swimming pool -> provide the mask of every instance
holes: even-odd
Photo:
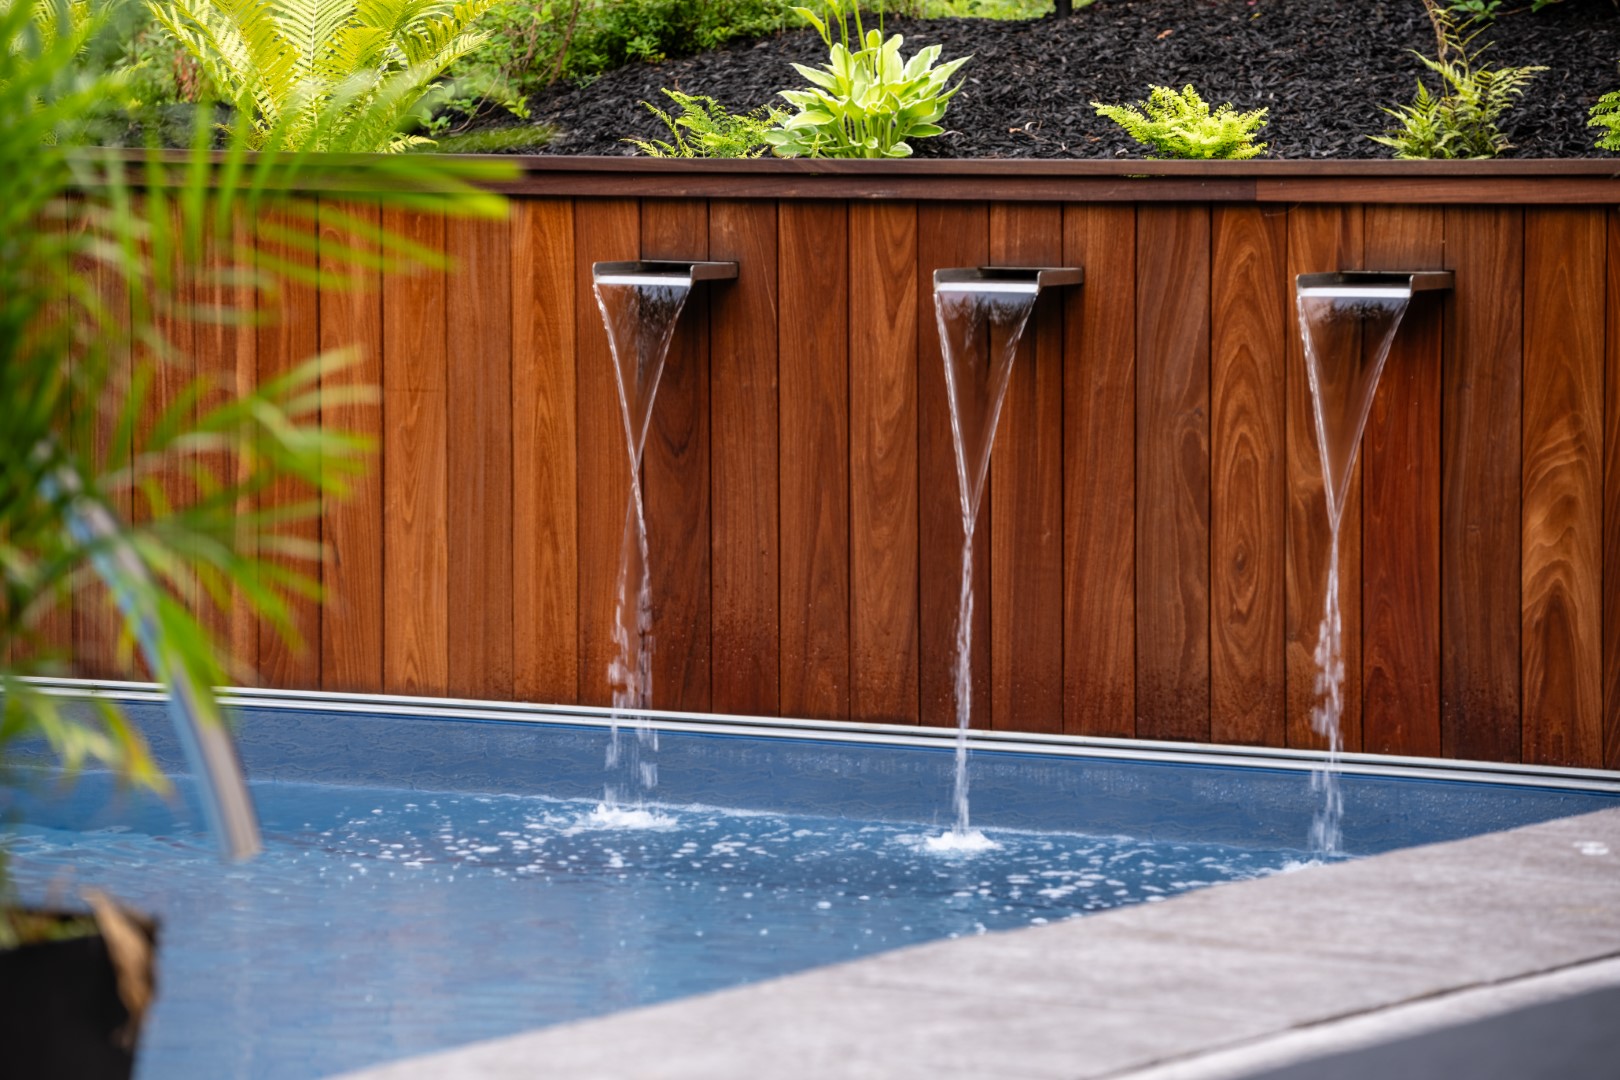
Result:
[[[971,856],[935,854],[924,842],[952,819],[950,733],[712,718],[662,718],[658,799],[642,829],[604,827],[595,817],[607,736],[602,714],[463,704],[247,695],[237,700],[240,741],[267,837],[266,855],[241,867],[221,867],[191,808],[120,795],[105,775],[91,775],[64,797],[41,774],[12,802],[28,823],[11,831],[15,875],[28,897],[41,897],[58,881],[98,885],[164,918],[161,996],[142,1044],[143,1077],[312,1076],[749,981],[922,941],[1035,924],[1299,866],[1314,806],[1301,755],[1258,751],[1241,758],[1203,750],[985,734],[972,757],[974,819],[1000,846]],[[1345,782],[1347,851],[1362,855],[1616,805],[1620,787],[1610,776],[1569,772],[1552,778],[1505,768],[1465,774],[1418,762],[1381,768],[1352,759]],[[168,768],[179,757],[157,702],[136,692],[130,704]]]

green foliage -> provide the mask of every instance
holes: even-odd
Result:
[[[1450,11],[1455,15],[1460,16],[1471,22],[1487,22],[1494,21],[1501,7],[1502,0],[1451,0],[1448,6]]]
[[[310,580],[284,563],[320,554],[297,530],[363,465],[364,443],[319,425],[319,406],[337,389],[323,378],[343,357],[315,358],[239,394],[231,356],[181,354],[176,338],[207,348],[220,334],[190,331],[192,324],[252,326],[252,298],[271,303],[287,277],[340,288],[357,268],[419,269],[435,256],[321,203],[318,259],[315,202],[293,192],[345,188],[384,204],[504,215],[504,204],[470,185],[512,175],[485,163],[438,157],[380,156],[345,162],[297,154],[248,155],[252,119],[240,116],[217,147],[209,111],[200,111],[188,153],[139,157],[87,146],[86,114],[123,89],[123,76],[97,73],[83,61],[101,24],[53,7],[44,31],[20,2],[0,8],[0,752],[19,739],[43,745],[69,771],[105,765],[136,784],[161,788],[163,781],[135,727],[112,700],[68,704],[33,679],[69,674],[72,657],[47,628],[72,596],[87,614],[104,614],[123,630],[104,673],[142,679],[131,650],[138,637],[153,677],[188,690],[188,713],[210,731],[224,723],[212,689],[233,676],[207,626],[206,613],[232,611],[263,618],[295,641],[287,600],[316,591]],[[305,492],[294,504],[256,498],[281,483]],[[264,145],[281,150],[284,129],[275,129]]]
[[[889,0],[881,6],[887,14],[916,18],[980,18],[1000,20],[1032,20],[1051,14],[1055,8],[1052,0]],[[1090,6],[1096,0],[1074,0],[1072,6],[1075,11]]]
[[[1247,113],[1237,113],[1231,104],[1223,104],[1213,111],[1189,84],[1179,93],[1168,87],[1152,86],[1148,99],[1135,105],[1114,106],[1091,102],[1099,114],[1118,123],[1134,140],[1151,148],[1152,159],[1215,159],[1246,160],[1263,154],[1267,144],[1254,142],[1257,131],[1266,124],[1266,108]]]
[[[455,88],[449,105],[462,116],[473,117],[494,107],[527,119],[527,97],[560,79],[585,79],[634,61],[656,62],[721,46],[732,40],[761,35],[785,28],[789,24],[790,0],[528,0],[504,0],[480,18],[477,29],[488,36],[487,43],[452,67]]]
[[[894,34],[885,40],[880,29],[863,30],[858,0],[851,0],[849,16],[839,0],[827,0],[828,21],[801,7],[794,10],[815,27],[830,50],[829,62],[818,70],[796,63],[792,65],[814,88],[782,92],[781,96],[797,108],[796,114],[765,136],[777,156],[880,158],[905,157],[913,153],[908,139],[934,136],[944,132],[938,123],[961,84],[948,86],[950,78],[970,57],[937,64],[942,46],[927,45],[908,60],[901,55],[903,37]],[[854,19],[856,49],[850,49],[849,17]],[[834,42],[828,23],[837,25],[840,39]]]
[[[1620,90],[1615,90],[1603,95],[1590,111],[1589,126],[1603,129],[1604,133],[1598,139],[1595,145],[1600,149],[1620,152]]]
[[[681,111],[681,116],[672,118],[670,114],[650,103],[642,102],[669,130],[674,141],[626,139],[645,154],[656,157],[754,158],[762,155],[768,147],[767,132],[787,118],[786,112],[766,106],[744,114],[732,114],[711,97],[692,95],[666,88],[662,91]]]
[[[253,148],[265,146],[274,131],[283,145],[302,150],[357,152],[403,149],[426,141],[422,137],[403,133],[447,67],[487,41],[487,34],[471,30],[471,24],[495,5],[493,0],[145,0],[150,11],[198,63],[203,73],[235,107],[253,116]]]
[[[434,152],[450,154],[505,154],[537,152],[548,144],[554,136],[555,130],[546,124],[533,123],[501,127],[486,127],[440,137],[430,149]]]
[[[1441,91],[1437,96],[1419,79],[1413,103],[1384,109],[1399,125],[1382,136],[1370,136],[1374,141],[1393,148],[1398,159],[1477,159],[1494,157],[1512,146],[1499,124],[1536,75],[1547,68],[1539,66],[1490,68],[1479,62],[1490,43],[1472,48],[1482,29],[1463,34],[1454,15],[1438,6],[1437,0],[1424,0],[1436,34],[1437,54],[1433,59],[1415,53],[1424,66],[1441,77]]]

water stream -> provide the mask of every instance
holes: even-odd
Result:
[[[1338,759],[1341,752],[1345,673],[1339,561],[1342,520],[1362,436],[1389,350],[1412,295],[1409,287],[1379,286],[1298,287],[1298,313],[1312,400],[1316,437],[1323,470],[1325,502],[1331,532],[1323,615],[1314,657],[1317,667],[1311,720],[1313,729],[1328,741],[1328,763],[1312,773],[1312,786],[1321,799],[1311,830],[1311,849],[1320,857],[1340,854],[1343,801],[1339,783]]]
[[[957,732],[954,789],[955,824],[949,832],[930,841],[935,848],[974,850],[994,845],[970,827],[967,764],[967,736],[972,714],[973,551],[975,530],[984,492],[994,437],[1019,341],[1038,294],[1033,280],[1027,284],[1007,282],[936,282],[935,303],[947,385],[963,531],[961,583],[953,674]]]
[[[653,640],[648,536],[641,478],[643,454],[653,406],[674,330],[691,288],[689,280],[633,280],[598,279],[594,287],[612,352],[630,479],[621,546],[612,636],[616,651],[609,670],[614,712],[606,760],[607,778],[599,816],[632,825],[646,812],[639,807],[657,783],[657,732],[638,711],[651,706]],[[621,726],[629,726],[630,737],[622,737]]]

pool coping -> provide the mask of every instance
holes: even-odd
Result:
[[[957,728],[646,710],[520,702],[361,693],[223,687],[217,690],[225,707],[268,709],[601,727],[640,719],[663,731],[806,739],[910,747],[955,745]],[[1318,750],[974,729],[966,733],[969,752],[1028,753],[1101,759],[1305,771],[1317,770],[1330,761],[1327,752]],[[1620,771],[1584,768],[1361,753],[1340,753],[1335,766],[1344,774],[1456,781],[1620,793]],[[161,685],[147,682],[36,677],[27,681],[63,696],[150,702],[166,700]]]
[[[537,1074],[637,1078],[817,1077],[1160,1078],[1221,1075],[1196,1066],[1293,1037],[1307,1056],[1322,1048],[1297,1033],[1356,1023],[1378,1035],[1378,1021],[1452,996],[1473,996],[1477,1013],[1535,996],[1537,979],[1556,997],[1560,976],[1620,982],[1620,808],[1204,890],[1160,904],[1117,909],[1054,925],[927,944],[745,986],[345,1073],[346,1080],[503,1080]]]

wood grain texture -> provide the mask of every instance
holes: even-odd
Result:
[[[1154,739],[1203,740],[1209,738],[1210,702],[1209,622],[1210,484],[1209,433],[1210,216],[1205,206],[1152,206],[1137,210],[1137,518],[1136,735]]]
[[[710,207],[709,257],[739,262],[738,281],[716,289],[710,300],[711,515],[712,621],[712,707],[719,712],[774,716],[780,707],[778,473],[778,273],[777,212],[774,202],[713,202]]]
[[[1596,209],[1537,208],[1525,211],[1522,544],[1522,757],[1528,763],[1596,767],[1602,762],[1602,480],[1606,273],[1606,213]]]
[[[614,657],[612,634],[619,557],[630,479],[610,348],[592,287],[591,265],[598,261],[622,261],[640,258],[642,241],[639,204],[626,200],[589,200],[574,204],[575,377],[578,460],[578,577],[579,703],[608,706],[613,701],[608,669]]]
[[[1064,315],[1072,301],[1078,311],[1078,290],[1053,290],[1040,297],[1025,329],[1011,375],[991,459],[991,561],[991,726],[1013,730],[1055,732],[1063,731],[1063,495]],[[1063,265],[1062,207],[1046,203],[992,207],[990,215],[990,259],[995,265],[1018,266]]]
[[[1328,740],[1312,731],[1311,713],[1316,703],[1315,683],[1318,669],[1315,657],[1324,611],[1331,537],[1307,374],[1295,305],[1290,306],[1289,352],[1286,360],[1285,445],[1287,482],[1285,639],[1287,684],[1287,746],[1322,748]],[[1339,574],[1343,642],[1344,690],[1340,729],[1345,749],[1359,749],[1361,737],[1361,464],[1352,474],[1341,523]],[[1301,206],[1289,211],[1288,289],[1292,298],[1294,277],[1301,273],[1359,268],[1364,264],[1361,207]]]
[[[849,209],[849,274],[851,637],[851,713],[860,720],[912,724],[918,722],[918,494],[917,490],[918,220],[914,204],[898,203],[853,203]]]
[[[1610,210],[1607,220],[1607,330],[1605,371],[1604,572],[1603,663],[1604,685],[1604,768],[1620,769],[1620,210]]]
[[[384,688],[389,693],[440,695],[448,691],[448,431],[445,273],[436,271],[384,278],[382,295],[384,420]],[[442,212],[388,209],[383,212],[383,228],[435,250],[445,249],[445,222]]]
[[[105,359],[107,367],[107,389],[99,398],[91,452],[99,474],[106,471],[115,454],[128,454],[129,445],[115,447],[118,411],[128,392],[132,361],[128,341],[131,305],[125,281],[104,261],[97,261],[91,270],[103,316],[112,330],[111,346]],[[82,678],[130,678],[119,659],[120,620],[110,592],[94,580],[85,583],[74,600],[72,673]],[[128,521],[133,501],[127,488],[120,487],[105,493],[115,514]]]
[[[1362,445],[1363,751],[1437,757],[1441,749],[1439,711],[1440,634],[1441,392],[1444,296],[1420,293],[1409,307],[1393,341],[1370,413]],[[1431,269],[1445,268],[1443,211],[1421,207],[1367,207],[1364,216],[1364,256],[1368,268]]]
[[[261,385],[294,369],[319,352],[319,297],[315,286],[291,278],[280,280],[272,304],[258,328],[257,343],[258,379]],[[288,689],[320,688],[322,617],[321,605],[316,599],[284,592],[296,637],[290,640],[268,622],[261,624],[258,635],[257,673],[260,685]],[[315,497],[307,485],[284,479],[270,486],[261,496],[261,508],[301,504]],[[320,545],[322,538],[319,518],[275,526],[274,532],[306,545]],[[284,570],[319,580],[320,564],[318,559],[268,555],[266,560]],[[310,255],[267,238],[260,241],[260,250],[276,258],[307,264]],[[284,211],[270,211],[272,222],[286,229],[314,229],[314,224]]]
[[[452,261],[446,290],[449,532],[448,543],[448,685],[451,696],[511,699],[514,687],[513,554],[512,333],[511,218],[448,220],[445,247]]]
[[[352,350],[353,363],[324,376],[322,422],[328,429],[353,433],[371,440],[374,448],[363,474],[349,478],[347,495],[327,497],[323,505],[324,581],[325,593],[321,631],[321,686],[332,691],[365,692],[384,685],[384,472],[388,463],[380,452],[384,443],[382,403],[376,399],[383,382],[382,275],[375,269],[351,269],[335,265],[334,246],[363,240],[367,230],[380,225],[381,213],[377,204],[327,202],[321,205],[322,259],[325,269],[358,275],[353,288],[324,288],[320,294],[320,350]]]
[[[710,431],[708,308],[712,287],[695,287],[675,329],[652,417],[644,458],[645,495],[652,570],[653,622],[653,700],[655,707],[691,711],[709,711],[711,702]],[[708,209],[706,202],[650,199],[641,204],[642,256],[653,259],[707,259],[709,234]]]
[[[1456,271],[1456,289],[1448,305],[1443,377],[1441,574],[1443,583],[1441,627],[1441,750],[1446,756],[1515,762],[1521,756],[1520,695],[1521,590],[1520,530],[1523,255],[1523,210],[1447,208],[1445,215],[1447,261]]]
[[[251,270],[253,257],[247,244],[247,226],[239,221],[222,234],[210,229],[205,241],[202,270],[192,289],[199,316],[191,331],[199,374],[206,381],[199,407],[208,411],[251,392],[257,384],[257,332],[252,321],[256,297],[244,271]],[[204,583],[201,619],[227,659],[227,676],[235,683],[252,683],[258,650],[259,620],[252,614],[241,589],[229,589],[218,579]],[[239,454],[209,454],[199,462],[221,484],[238,481],[245,464]],[[235,538],[239,551],[251,553],[255,538],[243,527]],[[239,504],[244,512],[252,510],[253,500],[245,499]]]
[[[573,204],[559,200],[527,200],[513,204],[512,269],[513,630],[514,696],[521,701],[569,702],[579,694],[579,585],[575,338],[577,305],[595,306],[591,296],[577,293]]]
[[[784,715],[821,719],[847,719],[850,709],[850,576],[848,294],[848,211],[839,203],[782,204],[779,209],[779,414],[782,452],[780,456],[780,701]]]
[[[1087,280],[1071,303],[1065,326],[1064,420],[1064,730],[1071,734],[1129,738],[1135,733],[1136,657],[1136,568],[1135,563],[1137,400],[1136,325],[1136,209],[1132,207],[1069,205],[1064,208],[1064,263],[1083,267]]]
[[[985,203],[922,204],[918,208],[917,322],[918,330],[917,404],[918,413],[919,645],[919,720],[924,726],[956,726],[954,677],[961,580],[962,516],[951,430],[950,409],[931,279],[937,269],[986,265],[989,261],[989,209]],[[989,491],[981,503],[974,548],[973,652],[970,660],[971,700],[981,704],[969,722],[987,728],[990,718],[990,557],[994,512]],[[985,482],[994,490],[993,477]]]
[[[1287,217],[1284,211],[1249,207],[1217,207],[1213,214],[1211,373],[1213,405],[1211,447],[1211,738],[1220,743],[1279,745],[1285,741],[1286,670],[1284,645],[1286,477],[1282,448],[1285,425],[1285,372],[1290,306],[1287,274]]]

